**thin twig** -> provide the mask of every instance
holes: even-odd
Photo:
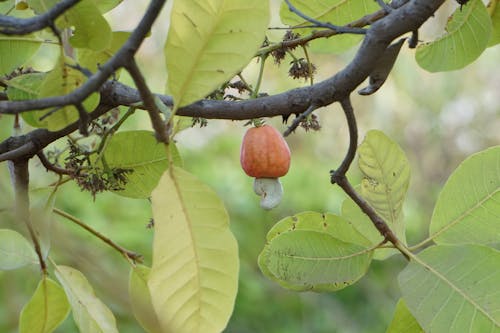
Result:
[[[341,33],[362,34],[366,34],[366,29],[352,27],[344,26],[337,26],[327,22],[322,22],[308,16],[304,14],[291,4],[289,0],[284,0],[288,6],[289,10],[305,20],[312,23],[317,27],[327,28],[336,32],[337,33]]]
[[[77,218],[57,208],[53,208],[53,212],[58,215],[63,217],[72,222],[76,224],[92,234],[122,254],[125,258],[130,259],[134,262],[141,263],[143,259],[143,255],[128,250],[117,244],[107,237],[92,228]]]
[[[12,182],[15,192],[15,209],[17,217],[25,223],[33,243],[35,251],[38,257],[41,270],[45,275],[47,268],[43,256],[39,240],[31,222],[30,211],[29,193],[28,192],[29,180],[28,159],[23,160],[11,161],[8,162]]]
[[[330,171],[331,175],[331,180],[332,184],[335,184],[335,179],[341,175],[345,175],[355,157],[356,152],[357,148],[358,137],[358,133],[355,115],[349,96],[340,102],[347,120],[350,136],[349,135],[350,140],[348,150],[341,164],[338,169]]]
[[[170,139],[169,138],[168,128],[165,122],[160,115],[162,114],[156,103],[153,94],[149,88],[135,60],[131,59],[129,63],[126,66],[127,71],[129,72],[141,96],[144,105],[149,115],[157,140],[166,144],[168,144]]]
[[[51,171],[59,175],[68,175],[72,174],[72,172],[57,165],[50,163],[50,162],[42,151],[41,151],[37,153],[37,156],[44,167],[49,171]]]

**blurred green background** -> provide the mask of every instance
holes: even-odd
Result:
[[[282,179],[285,194],[281,205],[269,213],[260,209],[257,196],[252,192],[252,180],[244,174],[239,165],[239,147],[245,128],[242,122],[210,120],[207,127],[186,129],[175,138],[187,169],[213,188],[225,203],[231,217],[231,227],[239,243],[241,264],[239,290],[233,315],[225,332],[238,333],[254,332],[281,333],[315,332],[319,333],[384,332],[390,320],[398,297],[397,274],[406,264],[398,255],[384,262],[374,261],[367,275],[356,284],[338,292],[327,294],[290,292],[264,278],[257,267],[257,257],[263,247],[267,231],[281,218],[306,210],[337,213],[345,195],[329,182],[329,170],[338,166],[347,148],[348,135],[344,117],[338,104],[317,111],[322,127],[320,132],[306,132],[301,129],[287,139],[292,152],[292,165],[289,174]],[[404,47],[388,80],[378,93],[367,98],[353,94],[353,103],[358,119],[361,139],[370,128],[380,129],[399,143],[407,154],[412,167],[412,180],[405,208],[408,241],[412,245],[426,237],[427,227],[438,192],[448,176],[467,155],[500,143],[500,66],[500,47],[489,49],[475,62],[462,71],[431,74],[417,68],[412,51]],[[143,332],[131,315],[127,295],[128,263],[109,247],[66,220],[55,217],[52,226],[52,256],[56,262],[80,269],[94,286],[97,294],[113,311],[117,317],[120,332]],[[146,227],[151,216],[150,203],[146,200],[126,199],[110,193],[98,194],[94,201],[89,193],[81,192],[73,183],[62,186],[55,205],[79,218],[123,246],[144,255],[146,264],[150,264],[152,231]],[[37,266],[0,273],[0,332],[16,332],[19,312],[35,289],[39,276]],[[158,92],[164,91],[165,79],[162,46],[168,14],[165,10],[139,54],[139,60],[152,88]],[[279,68],[270,59],[266,67],[261,91],[273,94],[308,83],[287,78],[288,57]],[[127,0],[107,16],[116,30],[132,30],[146,4]],[[313,54],[311,58],[317,69],[316,82],[329,77],[345,66],[356,50],[340,55]],[[26,233],[3,209],[11,205],[12,195],[6,162],[0,165],[0,228],[12,228]],[[31,161],[32,199],[34,203],[49,195],[45,187],[56,179],[42,167],[36,158]],[[420,39],[425,39],[435,35],[450,13],[452,4],[448,4],[424,27]],[[123,129],[151,129],[145,112],[136,112]],[[0,141],[11,135],[12,117],[2,116],[0,120]],[[54,48],[47,47],[39,51],[48,56],[36,64],[41,69],[50,69]],[[258,65],[253,61],[244,73],[249,82],[255,82]],[[57,332],[77,332],[70,315]],[[354,164],[349,176],[354,183],[359,181],[358,168]],[[286,128],[279,119],[267,120],[282,131]],[[277,40],[283,32],[271,31],[271,40]],[[279,18],[275,15],[273,24],[279,26]],[[275,0],[273,7],[277,14],[278,4]],[[124,74],[120,80],[131,82]]]

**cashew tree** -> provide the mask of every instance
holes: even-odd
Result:
[[[455,71],[471,64],[487,49],[500,43],[500,1],[458,0],[439,37],[428,40],[419,37],[419,28],[438,11],[444,0],[292,0],[276,1],[172,0],[168,23],[157,20],[166,1],[151,0],[132,31],[113,31],[105,14],[123,5],[121,0],[0,0],[0,122],[12,128],[0,143],[0,166],[9,169],[10,180],[0,205],[0,267],[3,276],[30,266],[24,278],[39,282],[16,317],[19,332],[54,332],[70,314],[79,332],[119,332],[120,322],[105,299],[93,290],[92,275],[59,259],[57,242],[50,240],[54,223],[71,222],[118,252],[129,266],[130,275],[112,277],[127,282],[130,311],[146,332],[207,333],[224,331],[234,311],[240,268],[238,243],[230,228],[229,215],[220,196],[203,181],[191,173],[176,145],[176,136],[188,127],[211,126],[210,119],[238,121],[249,127],[241,148],[241,165],[248,176],[255,178],[254,187],[264,209],[272,209],[287,199],[279,179],[285,177],[294,154],[285,141],[301,130],[320,130],[319,115],[336,102],[344,112],[349,145],[339,165],[332,164],[330,174],[316,175],[317,182],[327,182],[344,193],[339,212],[295,211],[273,224],[254,263],[271,283],[296,292],[332,293],[356,285],[374,263],[400,256],[406,263],[396,277],[400,292],[387,332],[500,332],[500,250],[500,146],[491,146],[468,157],[455,169],[441,189],[428,224],[428,235],[415,244],[408,244],[403,209],[410,182],[410,162],[400,145],[380,130],[369,130],[362,140],[358,136],[357,111],[351,95],[358,94],[372,98],[388,79],[402,49],[409,48],[415,57],[414,64],[429,72]],[[148,225],[151,238],[143,238],[151,250],[150,259],[98,231],[96,226],[58,207],[56,198],[65,195],[66,184],[75,184],[96,199],[104,192],[114,193],[116,201],[132,198],[148,202],[152,218]],[[167,80],[164,91],[154,91],[139,63],[138,49],[151,34],[153,23],[167,31],[163,46]],[[270,94],[262,88],[266,67],[289,66],[289,76],[309,84]],[[313,80],[319,70],[314,63],[315,52],[352,54],[346,66],[320,82]],[[137,113],[148,114],[149,130],[131,129],[130,118]],[[46,170],[47,183],[43,189],[31,187],[33,169]],[[58,51],[49,68],[26,65],[42,63],[47,56],[42,50],[47,44]],[[250,80],[243,70],[250,64],[258,64],[257,80]],[[284,120],[280,132],[264,121],[275,116]],[[361,175],[358,179],[347,173],[354,169]],[[280,24],[271,23],[271,17],[279,17]]]

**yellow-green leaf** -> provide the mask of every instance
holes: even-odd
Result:
[[[322,1],[298,0],[292,0],[291,3],[299,10],[310,17],[322,22],[328,22],[335,25],[343,26],[379,9],[378,4],[372,0],[344,0]],[[362,35],[342,34],[326,39],[322,38],[311,41],[311,46],[312,50],[317,52],[338,53],[343,52],[347,50],[360,42],[362,38]],[[287,5],[283,0],[280,11],[280,16],[283,23],[294,27],[307,25],[311,24],[289,10]],[[294,31],[303,35],[310,34],[314,30],[318,30],[318,28],[305,28],[301,29],[294,29]]]
[[[173,5],[170,26],[165,49],[166,64],[168,73],[167,90],[173,97],[176,108],[189,104],[198,100],[209,94],[221,84],[230,79],[246,66],[264,40],[269,20],[269,0],[258,0],[254,1],[238,0],[227,1],[223,0],[176,0]]]
[[[50,73],[45,76],[38,98],[67,95],[82,85],[87,79],[84,74],[77,70],[66,65],[64,56],[60,58],[55,67]],[[43,127],[53,131],[59,130],[77,121],[79,117],[77,109],[73,106],[65,106],[46,117],[42,120],[39,119],[53,109],[47,109],[39,111],[34,111],[33,116],[33,120],[37,122],[38,127]],[[99,103],[100,97],[98,93],[93,93],[82,103],[87,112],[93,111]]]
[[[224,329],[232,312],[237,291],[239,263],[237,243],[229,228],[229,218],[223,204],[214,191],[187,172],[173,165],[163,175],[157,187],[152,194],[153,215],[155,223],[155,231],[153,249],[153,262],[148,283],[154,307],[163,329],[167,332],[186,333],[218,333]]]
[[[98,0],[100,1],[96,1],[96,5],[99,10],[101,13],[105,13],[113,9],[123,2],[123,0]]]
[[[363,176],[361,184],[361,194],[384,220],[400,240],[406,244],[405,227],[403,220],[403,205],[409,185],[410,179],[410,170],[409,163],[405,154],[398,144],[386,136],[383,132],[375,130],[371,130],[367,134],[364,140],[358,150],[359,157],[358,164]],[[351,221],[355,225],[356,221]]]
[[[467,245],[453,246],[443,245],[431,246],[412,258],[408,265],[399,275],[399,285],[408,308],[421,326],[427,332],[452,333],[480,333],[487,332],[500,333],[500,300],[498,287],[500,283],[500,251],[489,247],[471,244]]]
[[[99,66],[103,65],[114,55],[127,40],[131,33],[123,31],[117,31],[112,33],[111,41],[108,47],[102,50],[98,51],[93,50],[88,48],[77,49],[78,62],[82,67],[87,69],[94,73],[98,70]]]
[[[72,309],[73,318],[81,333],[118,333],[114,316],[107,306],[96,296],[92,287],[84,275],[79,271],[73,268],[65,266],[55,266],[55,275],[63,287]]]
[[[96,51],[104,50],[110,45],[111,39],[111,29],[106,19],[102,16],[101,11],[105,11],[112,8],[117,5],[120,1],[116,0],[81,0],[58,18],[55,23],[60,29],[65,28],[72,28],[73,34],[70,39],[72,45],[77,48],[87,48]],[[59,1],[55,0],[29,0],[28,2],[31,8],[38,14],[45,12],[54,6]]]
[[[7,94],[10,100],[26,100],[33,99],[37,98],[45,78],[46,73],[30,73],[24,75],[18,76],[6,82],[7,86]],[[21,113],[21,116],[25,122],[34,127],[39,127],[39,122],[36,118],[36,113],[32,111]]]
[[[151,301],[151,295],[147,285],[150,269],[149,267],[139,265],[131,268],[129,279],[129,294],[131,306],[135,317],[142,327],[149,333],[162,333],[161,327]]]
[[[63,289],[54,281],[48,278],[44,275],[31,299],[24,307],[21,312],[19,324],[19,333],[49,333],[54,331],[67,316],[70,310],[70,306]]]
[[[447,24],[446,29],[447,33],[438,39],[432,42],[419,44],[415,55],[417,63],[423,68],[430,72],[449,71],[463,68],[478,58],[487,46],[489,41],[492,28],[491,19],[482,0],[471,0],[461,8],[456,10]]]
[[[491,0],[488,4],[487,8],[488,12],[490,15],[492,23],[492,32],[488,44],[489,48],[491,46],[497,45],[500,41],[500,0]]]
[[[258,263],[261,270],[266,276],[286,288],[298,291],[335,291],[346,287],[356,282],[365,274],[370,264],[373,252],[369,241],[355,229],[351,223],[333,214],[322,214],[314,212],[305,212],[280,220],[269,232],[267,236],[267,243],[259,256]]]
[[[6,229],[0,229],[0,270],[10,270],[19,268],[31,264],[38,264],[38,258],[31,244],[20,234],[14,230]]]
[[[430,236],[436,243],[443,244],[477,243],[484,244],[494,244],[500,242],[500,146],[496,146],[475,154],[466,159],[451,175],[444,186],[438,198],[431,220],[429,231]]]
[[[8,36],[0,34],[0,77],[10,73],[14,70],[22,65],[34,55],[44,41],[35,35],[13,36]]]
[[[152,131],[139,130],[141,131],[125,131],[116,133],[110,140],[105,149],[104,156],[107,166],[111,168],[119,168],[131,171],[126,174],[127,180],[122,190],[113,191],[119,195],[134,198],[149,198],[153,190],[157,185],[162,175],[169,165],[169,158],[166,153],[166,148],[164,144],[157,141]],[[174,143],[170,143],[169,148],[172,160],[175,165],[182,165],[182,161],[178,151]]]
[[[70,39],[71,44],[77,48],[88,48],[97,51],[106,49],[111,44],[111,29],[108,23],[102,15],[93,0],[82,0],[65,13],[57,22],[65,27],[73,27],[74,32]]]
[[[420,326],[416,320],[408,309],[404,300],[400,299],[397,304],[392,321],[386,333],[425,333]]]

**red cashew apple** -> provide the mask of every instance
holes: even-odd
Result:
[[[281,200],[283,190],[280,182],[278,178],[283,176],[288,172],[290,165],[290,151],[288,146],[282,135],[274,128],[268,124],[248,129],[244,136],[241,148],[240,160],[242,168],[249,177],[255,177],[254,186],[255,193],[261,196],[260,206],[265,209],[271,209],[278,205]]]

